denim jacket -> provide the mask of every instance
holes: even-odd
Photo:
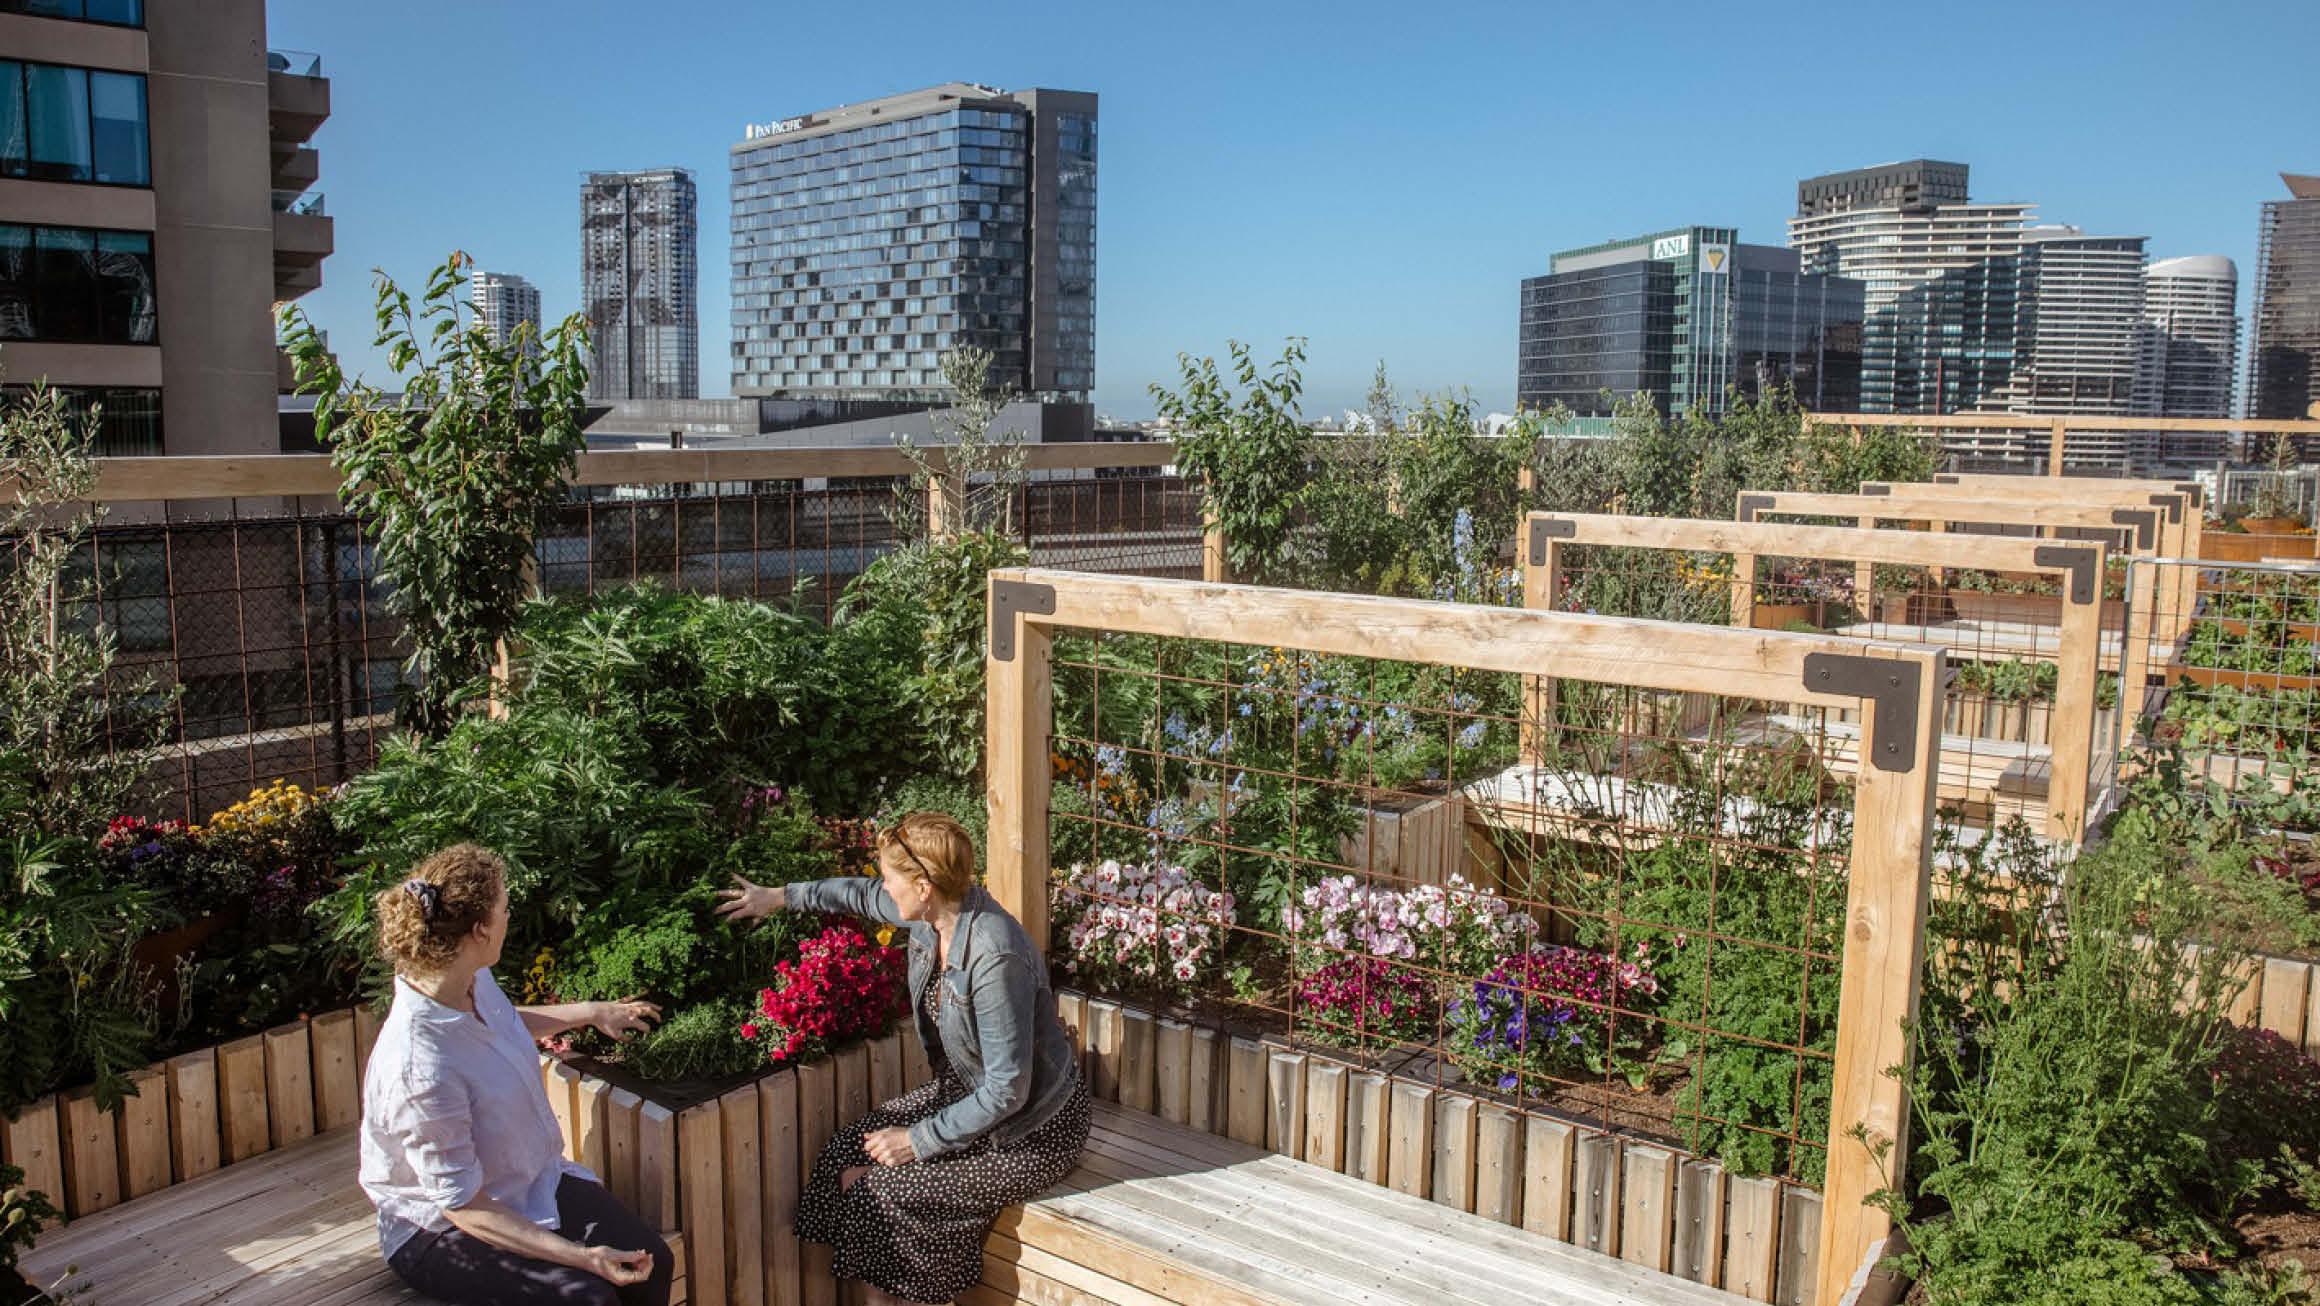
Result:
[[[787,885],[786,904],[799,910],[859,915],[906,930],[911,1011],[923,1046],[942,1048],[969,1095],[911,1126],[909,1135],[914,1153],[923,1159],[960,1149],[985,1136],[1002,1145],[1024,1137],[1046,1122],[1067,1100],[1079,1075],[1077,1060],[1062,1028],[1044,962],[1021,925],[981,887],[971,887],[962,903],[941,979],[944,988],[937,1021],[931,1029],[919,999],[934,963],[939,934],[929,922],[903,922],[877,877],[853,876]]]

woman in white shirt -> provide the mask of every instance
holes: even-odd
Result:
[[[662,1239],[608,1193],[588,1169],[563,1159],[561,1132],[543,1088],[535,1040],[589,1024],[615,1039],[646,1028],[659,1010],[641,1001],[515,1008],[488,970],[499,960],[508,925],[504,863],[488,850],[466,843],[435,853],[377,899],[381,952],[397,970],[393,1002],[368,1062],[361,1141],[361,1183],[378,1210],[382,1251],[394,1273],[417,1290],[452,1306],[575,1306],[667,1306],[673,1259]]]

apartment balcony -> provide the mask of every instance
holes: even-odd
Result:
[[[334,249],[334,225],[326,213],[323,194],[277,191],[273,194],[274,260],[277,300],[294,299],[321,286],[321,263]]]
[[[314,185],[319,179],[319,154],[314,148],[277,142],[273,154],[271,168],[271,186],[280,191],[302,192]]]
[[[277,145],[297,145],[307,141],[330,115],[330,83],[322,74],[320,56],[308,52],[272,50],[268,52],[268,101],[271,132]]]

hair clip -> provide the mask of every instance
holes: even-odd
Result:
[[[405,881],[402,888],[420,902],[423,921],[433,925],[440,908],[441,898],[439,887],[416,877]]]

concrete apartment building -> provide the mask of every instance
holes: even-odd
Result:
[[[878,404],[920,408],[945,396],[941,355],[958,346],[979,346],[994,355],[992,381],[1090,422],[1095,349],[1096,95],[1044,89],[1009,92],[961,82],[749,127],[746,139],[732,147],[732,384],[736,396],[858,405],[867,417]]]
[[[2320,176],[2281,173],[2291,197],[2265,202],[2262,207],[2250,336],[2250,358],[2246,416],[2257,419],[2301,419],[2320,416],[2320,272]]]
[[[1855,278],[1865,284],[1861,411],[1875,413],[1947,413],[1996,408],[2006,400],[2014,373],[2020,312],[2021,244],[2033,207],[2027,204],[1973,204],[1966,200],[1966,165],[1921,159],[1805,179],[1798,186],[1798,213],[1789,223],[1789,246],[1798,252],[1804,271]]]
[[[699,362],[697,192],[689,169],[670,168],[631,172],[590,172],[582,182],[582,297],[592,348],[588,398],[600,400],[682,400],[699,398]]]
[[[506,345],[520,327],[528,324],[532,328],[526,352],[534,358],[540,356],[539,335],[543,324],[539,291],[522,276],[478,270],[471,275],[471,300],[477,316],[495,344]]]
[[[2015,413],[2045,415],[2124,416],[2134,412],[2139,350],[2144,335],[2146,254],[2144,237],[2090,236],[2070,226],[2039,226],[2023,232],[2014,380],[2006,407]]]
[[[2140,416],[2195,419],[2231,417],[2233,383],[2238,371],[2240,323],[2236,310],[2238,275],[2234,261],[2219,255],[2193,255],[2155,261],[2145,270],[2143,327],[2133,412]]]
[[[286,371],[276,347],[272,306],[317,288],[334,235],[317,193],[318,155],[307,143],[330,114],[330,90],[316,56],[267,50],[264,0],[206,0],[199,5],[141,0],[54,0],[37,13],[0,11],[0,365],[10,386],[44,378],[79,403],[102,402],[101,453],[250,454],[280,451],[277,399]]]

